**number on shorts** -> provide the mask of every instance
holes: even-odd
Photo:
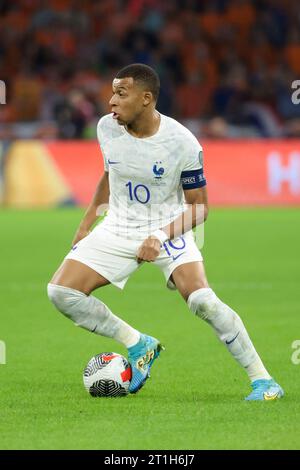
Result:
[[[171,254],[169,248],[172,248],[176,250],[181,250],[185,248],[186,244],[186,242],[182,235],[179,238],[181,241],[183,243],[178,246],[177,247],[174,243],[174,240],[173,242],[170,240],[166,242],[163,244],[165,248],[165,249],[169,256],[171,256]],[[169,247],[167,246],[168,244],[169,246]]]

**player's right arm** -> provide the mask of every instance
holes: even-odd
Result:
[[[91,227],[101,214],[108,205],[109,197],[109,179],[108,172],[105,171],[98,184],[95,192],[91,202],[88,207],[80,224],[76,232],[72,242],[73,247],[76,243],[89,234]]]

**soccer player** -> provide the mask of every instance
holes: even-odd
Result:
[[[284,392],[268,373],[254,347],[240,318],[235,311],[221,301],[209,286],[206,278],[202,256],[194,240],[192,228],[204,222],[208,214],[206,183],[203,171],[202,148],[191,132],[175,120],[160,113],[155,109],[159,91],[159,77],[153,69],[143,64],[132,64],[119,71],[113,81],[110,104],[112,113],[101,118],[97,130],[99,143],[103,154],[105,171],[99,182],[93,198],[78,228],[70,251],[48,285],[48,296],[57,309],[80,326],[94,333],[111,338],[123,344],[128,350],[128,358],[132,368],[132,378],[129,391],[134,394],[144,385],[152,365],[163,347],[157,339],[140,332],[112,313],[108,306],[90,294],[96,289],[110,283],[122,289],[130,275],[144,262],[151,262],[160,267],[164,274],[169,287],[178,289],[193,313],[208,323],[231,354],[245,370],[251,382],[252,391],[246,400],[273,400],[282,397]],[[109,207],[106,217],[90,232],[90,229],[107,203]]]

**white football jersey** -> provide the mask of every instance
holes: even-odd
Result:
[[[124,126],[120,126],[111,114],[101,117],[97,127],[97,135],[104,159],[104,170],[109,173],[109,184],[110,188],[109,209],[101,225],[110,231],[123,237],[144,239],[154,231],[170,223],[185,209],[184,189],[200,187],[206,184],[203,174],[202,161],[202,148],[195,136],[186,128],[174,119],[160,114],[161,120],[157,133],[150,137],[144,138],[137,138],[128,133]]]

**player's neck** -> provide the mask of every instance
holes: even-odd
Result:
[[[125,126],[126,130],[133,136],[137,138],[145,138],[150,137],[154,135],[158,132],[160,125],[161,117],[157,110],[154,109],[149,116],[145,116]]]

